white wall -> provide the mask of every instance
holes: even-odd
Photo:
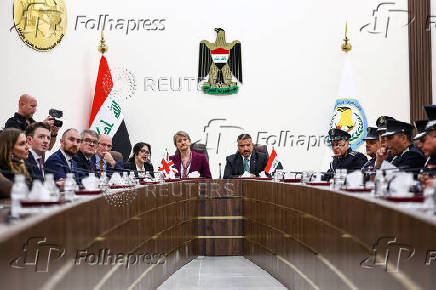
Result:
[[[375,21],[371,14],[380,1],[337,0],[333,1],[310,0],[302,1],[232,1],[224,0],[210,4],[204,1],[164,1],[149,3],[138,0],[120,1],[82,0],[66,1],[68,12],[68,24],[67,33],[61,44],[50,52],[37,52],[25,46],[15,31],[8,32],[13,23],[12,12],[13,0],[7,0],[0,3],[1,71],[0,81],[2,89],[1,124],[17,110],[17,97],[26,91],[38,98],[39,104],[35,119],[42,120],[50,108],[64,109],[64,127],[86,128],[88,122],[100,56],[97,50],[99,34],[96,30],[75,29],[76,16],[81,15],[96,19],[101,14],[108,14],[112,18],[165,18],[165,31],[135,31],[126,35],[124,31],[105,31],[109,51],[106,56],[111,68],[120,67],[130,70],[135,76],[137,86],[136,95],[125,103],[126,123],[133,143],[140,141],[151,142],[153,149],[153,162],[156,167],[165,147],[173,152],[172,134],[181,129],[189,132],[193,140],[205,139],[204,128],[213,117],[227,119],[212,126],[231,125],[242,127],[254,136],[260,131],[266,131],[270,135],[278,135],[282,131],[290,131],[289,135],[325,135],[337,95],[344,55],[340,48],[346,20],[353,48],[351,58],[360,94],[358,98],[366,112],[369,124],[373,126],[377,117],[383,114],[409,121],[409,107],[407,27],[401,27],[407,19],[406,15],[391,15],[388,37],[359,30],[364,24]],[[215,26],[226,30],[227,41],[240,40],[242,44],[244,82],[238,94],[229,96],[211,96],[195,90],[189,91],[186,86],[180,92],[168,91],[144,91],[144,78],[174,77],[196,77],[198,64],[198,47],[201,40],[216,41]],[[307,146],[290,146],[289,140],[287,146],[275,146],[279,156],[287,169],[318,169],[325,149],[318,146],[307,151]],[[213,176],[218,177],[217,164],[224,161],[225,156],[236,151],[235,139],[240,130],[223,128],[218,156],[211,140],[218,137],[218,128],[209,128],[209,143]],[[407,9],[407,0],[397,1],[397,8]]]

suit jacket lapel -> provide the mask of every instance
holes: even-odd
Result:
[[[251,153],[250,164],[250,173],[251,173],[255,174],[256,170],[256,161],[257,155],[255,151],[253,149],[252,155]]]

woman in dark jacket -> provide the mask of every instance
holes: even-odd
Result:
[[[148,172],[154,179],[154,170],[153,166],[150,161],[151,150],[151,146],[149,144],[142,142],[138,142],[140,143],[135,144],[133,148],[133,156],[129,158],[128,162],[124,164],[124,168],[135,172],[135,176],[141,178],[145,177],[145,173]]]
[[[18,129],[12,128],[8,128],[0,133],[0,172],[8,179],[13,182],[15,174],[24,174],[27,182],[30,186],[31,182],[31,178],[27,169],[26,168],[24,161],[28,156],[29,152],[29,148],[27,143],[25,134]]]

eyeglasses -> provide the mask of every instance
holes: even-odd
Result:
[[[91,139],[87,138],[82,141],[85,143],[87,143],[91,145],[97,145],[98,143],[98,141],[96,140]]]
[[[100,146],[109,148],[110,150],[112,147],[112,145],[101,143],[99,143]]]
[[[150,152],[144,149],[140,150],[141,153],[148,155],[150,154]]]

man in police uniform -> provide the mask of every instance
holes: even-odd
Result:
[[[422,150],[424,149],[423,147],[425,139],[425,137],[427,134],[427,132],[425,131],[428,121],[429,120],[418,120],[414,122],[415,124],[416,129],[417,133],[415,137],[413,138],[414,144],[419,150],[423,152],[425,156],[429,156]]]
[[[422,174],[420,174],[419,178],[423,187],[432,186],[434,182],[436,175],[436,105],[431,105],[429,106],[424,106],[429,120],[427,122],[424,131],[417,135],[417,137],[420,137],[419,141],[422,145],[421,144],[421,149],[427,158],[427,160],[422,171]]]
[[[387,146],[387,137],[382,137],[382,135],[386,133],[387,125],[387,121],[390,120],[396,120],[395,118],[388,116],[380,116],[376,121],[377,130],[379,138],[380,143],[380,147],[377,151],[377,153],[383,154],[388,153],[388,158],[387,156],[386,161],[391,162],[393,158],[393,157]]]
[[[387,147],[394,157],[391,162],[387,161],[388,155],[388,151],[378,151],[376,157],[376,163],[375,168],[380,168],[385,161],[398,168],[416,170],[423,167],[426,161],[424,155],[411,143],[412,133],[415,127],[411,124],[395,120],[388,120],[386,132],[381,136],[387,138]]]
[[[381,145],[380,146],[380,141],[378,131],[377,133],[377,128],[369,127],[368,128],[368,132],[366,138],[364,139],[366,144],[366,154],[372,158],[369,161],[364,164],[362,168],[363,172],[369,172],[375,167],[376,155],[377,150],[379,150]]]
[[[333,174],[338,169],[346,169],[350,171],[356,170],[360,170],[367,161],[367,157],[363,154],[359,152],[352,150],[349,146],[349,141],[348,141],[351,137],[351,135],[344,131],[339,129],[334,128],[329,131],[329,136],[334,154],[333,160],[330,165],[330,169],[328,170],[328,174]]]

